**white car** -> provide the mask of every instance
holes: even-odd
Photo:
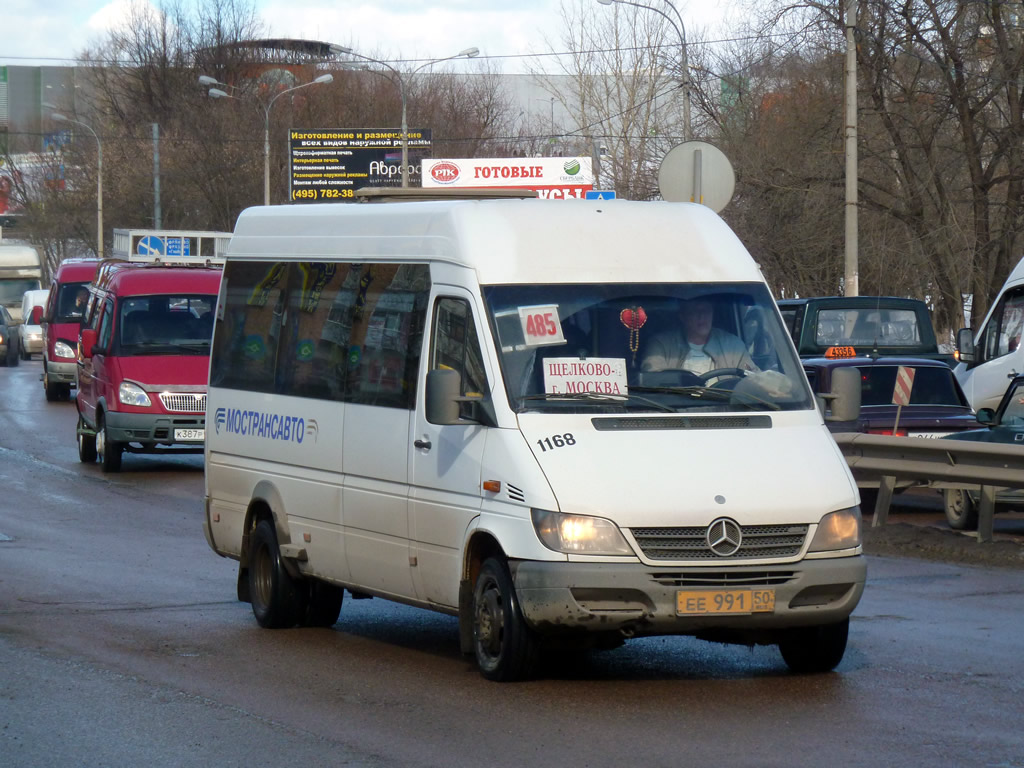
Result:
[[[45,308],[49,292],[50,291],[43,289],[25,291],[22,302],[22,324],[18,327],[19,341],[19,354],[22,360],[30,360],[32,354],[42,353],[44,344],[42,326],[31,323],[31,315],[34,307]]]

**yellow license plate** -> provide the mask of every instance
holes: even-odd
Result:
[[[682,615],[715,615],[746,614],[766,612],[773,612],[775,607],[775,589],[731,589],[729,590],[701,590],[677,592],[677,614]]]

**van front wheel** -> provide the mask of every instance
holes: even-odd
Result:
[[[307,586],[296,583],[284,567],[278,545],[275,529],[272,521],[264,519],[258,523],[250,538],[248,572],[250,599],[253,612],[259,625],[267,629],[288,628],[296,625],[305,609],[305,600],[300,599],[300,588]]]
[[[490,557],[482,565],[475,584],[473,600],[473,636],[475,655],[481,674],[489,680],[506,682],[524,679],[532,674],[539,655],[539,639],[526,623],[521,613],[511,577],[505,561]]]
[[[119,472],[122,464],[123,445],[118,442],[111,440],[104,419],[101,415],[98,419],[96,443],[96,450],[101,466],[102,471],[106,473]]]
[[[791,671],[803,674],[827,672],[835,668],[841,661],[845,653],[848,638],[849,622],[848,618],[840,623],[820,626],[798,627],[787,630],[779,643],[779,649],[784,660]]]
[[[80,416],[76,430],[77,434],[78,450],[81,463],[91,463],[96,461],[97,455],[96,438],[95,434],[86,434],[83,430],[88,429]]]

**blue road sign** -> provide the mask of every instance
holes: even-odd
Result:
[[[186,238],[172,238],[166,239],[158,236],[151,235],[140,238],[136,248],[138,254],[146,256],[190,256],[190,241]]]
[[[585,200],[610,200],[616,198],[616,193],[612,190],[590,190],[585,192]]]

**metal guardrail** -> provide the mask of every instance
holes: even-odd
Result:
[[[996,491],[1001,488],[1024,489],[1024,446],[966,441],[875,435],[860,433],[837,433],[833,435],[855,478],[859,481],[879,481],[879,491],[871,527],[880,527],[886,522],[894,488],[898,483],[939,488],[962,488],[980,491],[978,538],[980,542],[991,542],[993,538],[993,521]]]

